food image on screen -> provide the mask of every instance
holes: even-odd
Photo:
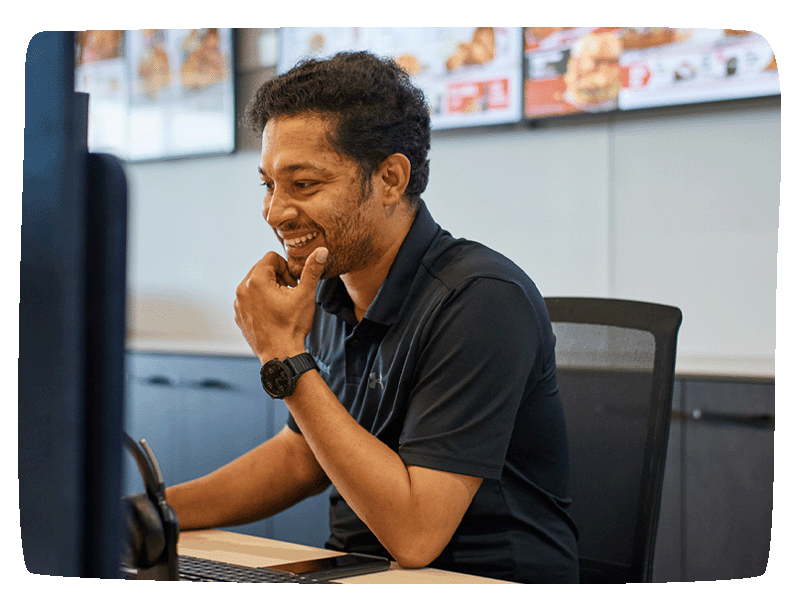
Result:
[[[185,58],[181,68],[181,77],[183,85],[187,88],[194,90],[202,89],[223,80],[225,76],[225,61],[219,46],[220,38],[216,29],[208,29],[192,30],[183,43],[182,48],[185,53]]]
[[[524,77],[524,111],[526,117],[563,115],[587,111],[598,112],[616,108],[617,95],[621,87],[619,60],[621,52],[621,43],[614,28],[525,28],[525,49],[526,61]]]
[[[524,35],[525,37],[525,51],[538,47],[541,41],[547,38],[553,34],[568,29],[563,27],[526,27]]]
[[[653,28],[620,28],[620,37],[623,49],[626,50],[649,48],[671,43],[678,37],[678,31],[671,28],[659,27]]]
[[[412,54],[404,54],[395,58],[395,62],[407,73],[412,76],[418,75],[420,72],[422,67],[418,58]]]
[[[592,104],[613,102],[617,100],[621,85],[619,60],[623,44],[615,34],[608,32],[590,34],[583,38],[573,47],[568,60],[566,73],[564,77],[568,98],[582,104]]]
[[[76,32],[76,65],[79,65],[121,58],[122,54],[124,31],[116,30],[88,30]]]
[[[740,29],[643,27],[589,28],[545,28],[525,27],[524,117],[533,118],[567,115],[579,112],[609,112],[778,95],[780,91],[775,55],[766,40],[756,32]]]
[[[309,47],[308,49],[310,53],[315,54],[323,51],[326,42],[325,37],[322,33],[314,33],[309,39]]]
[[[494,29],[490,27],[477,27],[470,42],[463,42],[459,44],[457,51],[447,59],[446,64],[448,71],[452,71],[464,65],[481,65],[493,59],[495,55],[495,38]]]
[[[172,80],[169,58],[165,50],[164,30],[150,30],[140,30],[144,43],[144,49],[141,53],[138,64],[138,74],[143,91],[148,98],[157,99],[160,91],[168,87]]]

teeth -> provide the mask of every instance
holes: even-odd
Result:
[[[318,232],[314,232],[294,239],[289,239],[284,241],[287,246],[292,247],[296,247],[300,246],[313,239],[317,237]]]

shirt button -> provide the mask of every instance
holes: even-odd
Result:
[[[357,339],[353,339],[349,342],[349,346],[354,349],[355,349],[359,348],[360,344],[360,341]]]

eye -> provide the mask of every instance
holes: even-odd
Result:
[[[298,180],[300,181],[295,181],[293,185],[298,192],[307,195],[313,194],[316,190],[316,188],[319,183],[318,181],[302,180]]]
[[[272,182],[264,181],[262,181],[260,185],[261,186],[266,188],[271,191],[272,190],[274,186]]]

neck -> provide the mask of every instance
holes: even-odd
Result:
[[[407,218],[395,222],[390,229],[389,243],[377,259],[367,267],[361,270],[347,273],[340,276],[354,305],[354,310],[357,320],[361,320],[380,289],[413,222],[415,216],[412,212]]]

